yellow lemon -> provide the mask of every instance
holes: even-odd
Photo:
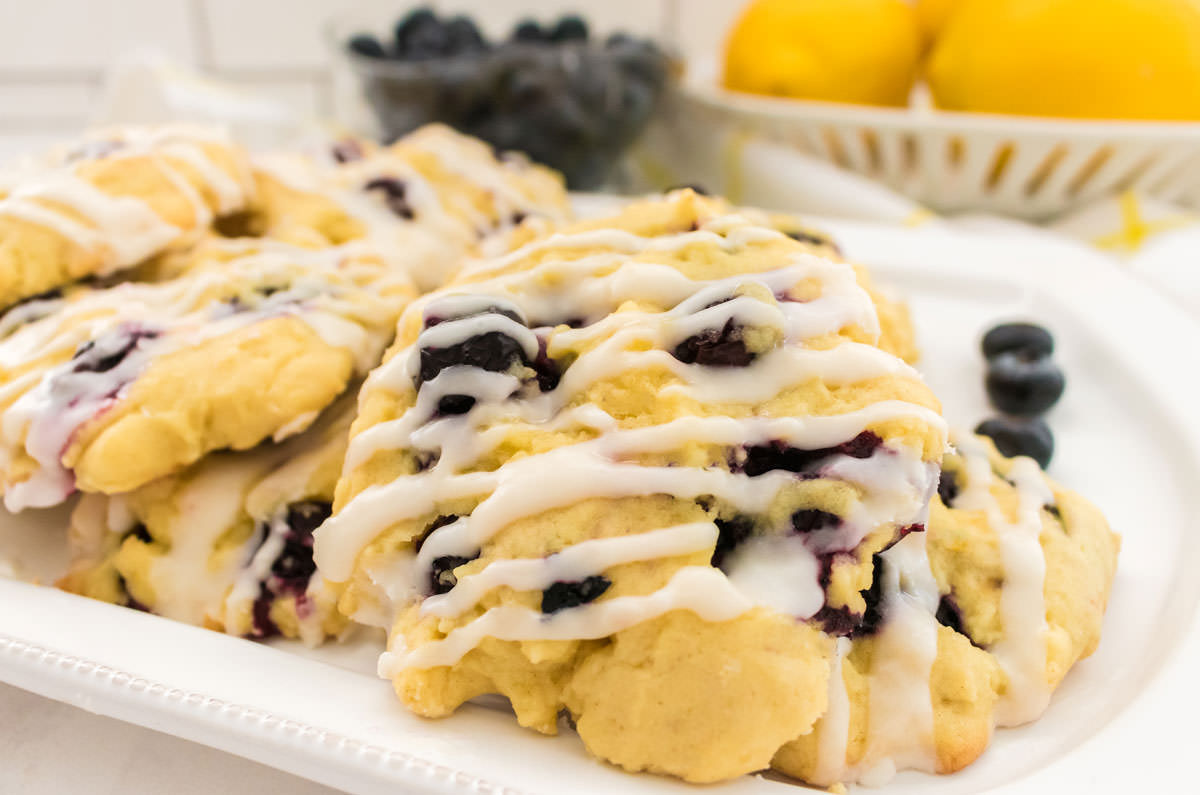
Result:
[[[937,104],[948,109],[1044,116],[1163,120],[1200,119],[1200,0],[964,0],[944,28],[931,56],[928,78]]]
[[[960,0],[916,0],[916,11],[918,23],[921,31],[924,46],[928,48],[934,43],[947,21],[952,11],[960,4]]]
[[[727,41],[724,69],[724,83],[728,88],[754,93],[842,102],[887,105],[906,105],[917,70],[920,50],[920,35],[913,6],[903,0],[753,0],[741,15]]]

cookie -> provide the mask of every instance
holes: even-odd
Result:
[[[832,671],[829,708],[812,732],[782,748],[772,763],[776,769],[823,787],[839,782],[883,783],[898,769],[913,768],[942,774],[970,765],[987,747],[995,726],[1016,726],[1039,718],[1068,669],[1096,648],[1120,542],[1095,506],[1046,477],[1031,458],[1006,459],[983,437],[960,435],[946,460],[925,536],[907,539],[879,557],[885,572],[896,567],[898,576],[890,590],[885,575],[878,628],[841,639]]]
[[[427,290],[442,285],[467,254],[484,254],[510,248],[512,239],[528,238],[528,228],[544,229],[569,217],[567,195],[560,175],[514,154],[497,155],[485,144],[442,125],[428,125],[384,148],[349,139],[318,155],[290,154],[259,159],[256,170],[260,199],[256,212],[244,220],[245,230],[305,245],[319,246],[368,239],[410,273],[421,289]]]
[[[313,645],[344,630],[347,622],[336,612],[335,594],[315,571],[312,555],[312,532],[329,514],[353,413],[353,397],[346,397],[333,407],[313,427],[284,443],[262,445],[246,452],[214,452],[183,472],[120,495],[85,494],[72,513],[70,529],[71,563],[69,572],[58,585],[66,590],[236,635],[262,639],[274,636],[298,637]]]
[[[550,733],[566,708],[591,753],[627,768],[710,782],[765,768],[782,745],[805,733],[825,711],[834,638],[868,621],[875,556],[907,535],[921,536],[946,439],[936,400],[911,367],[878,347],[879,318],[854,269],[720,202],[683,191],[632,206],[616,217],[586,221],[464,270],[454,283],[415,302],[401,318],[397,342],[364,387],[333,515],[317,534],[317,562],[325,577],[345,585],[339,604],[348,616],[388,628],[390,650],[381,664],[403,702],[418,714],[443,717],[477,694],[499,693],[510,699],[520,724]]]
[[[195,127],[172,125],[142,128],[134,127],[96,131],[76,144],[15,166],[0,184],[0,308],[87,277],[105,276],[132,266],[156,254],[185,246],[209,229],[216,217],[242,211],[253,197],[254,185],[246,155],[219,131]]]
[[[241,242],[232,256],[212,258],[178,278],[154,284],[125,283],[99,289],[79,288],[63,298],[55,311],[17,326],[0,343],[0,471],[9,510],[58,504],[75,490],[112,494],[130,491],[176,471],[215,449],[247,449],[268,438],[283,438],[303,430],[354,378],[372,368],[392,335],[397,314],[414,294],[410,283],[369,250],[347,247],[313,251],[261,240],[248,251]]]

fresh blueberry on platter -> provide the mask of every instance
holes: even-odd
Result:
[[[1037,324],[1019,322],[998,325],[987,332],[983,338],[981,346],[984,357],[990,360],[1004,353],[1013,353],[1020,354],[1031,360],[1050,356],[1054,349],[1054,340],[1049,331]]]
[[[1003,417],[996,417],[984,421],[976,427],[975,433],[990,438],[1000,453],[1008,457],[1019,456],[1027,456],[1034,459],[1043,469],[1048,466],[1054,451],[1054,440],[1049,426],[1041,418],[1019,419]]]
[[[989,360],[985,383],[989,399],[996,408],[1006,413],[1021,416],[1031,416],[1044,413],[1057,403],[1065,390],[1065,375],[1049,356],[1030,357],[1026,350],[1007,350],[996,355]]]

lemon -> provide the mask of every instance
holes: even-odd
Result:
[[[906,105],[917,72],[920,50],[920,35],[913,6],[903,0],[756,0],[748,5],[730,33],[725,51],[724,83],[727,88],[755,93],[830,101],[884,105]]]
[[[916,0],[916,14],[924,45],[927,49],[934,43],[947,21],[952,11],[960,4],[960,0]]]
[[[928,77],[937,105],[950,109],[1044,116],[1160,120],[1200,119],[1200,0],[964,0],[944,28],[931,56]]]

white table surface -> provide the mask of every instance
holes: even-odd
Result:
[[[220,751],[55,702],[0,683],[0,792],[27,795],[163,795],[331,795],[334,790]]]

